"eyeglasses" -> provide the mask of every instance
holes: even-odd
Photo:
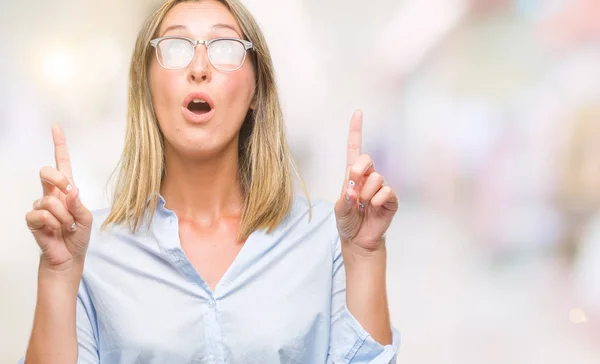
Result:
[[[185,68],[191,63],[194,57],[196,46],[203,43],[206,46],[209,60],[213,67],[219,70],[230,72],[235,71],[241,68],[245,60],[247,50],[255,50],[252,42],[236,38],[216,38],[209,40],[195,40],[190,38],[177,36],[168,36],[150,40],[150,45],[156,48],[156,56],[159,63],[163,68],[173,70]]]

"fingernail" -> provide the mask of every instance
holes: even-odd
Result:
[[[70,184],[68,185],[67,185],[66,189],[67,193],[71,191],[72,187]]]
[[[72,231],[76,231],[77,228],[76,223],[74,223],[70,226],[70,230]]]
[[[40,204],[40,200],[36,200],[34,203],[34,208],[37,209],[39,208]]]
[[[345,196],[345,198],[348,203],[352,201],[351,200],[350,196],[346,191]]]
[[[353,189],[355,185],[355,182],[351,180],[348,182],[348,187],[351,189]]]

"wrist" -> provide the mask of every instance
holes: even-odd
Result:
[[[78,286],[82,276],[83,270],[83,262],[69,261],[58,266],[50,264],[43,257],[40,261],[38,271],[38,282],[44,284],[48,282],[59,282],[67,284],[77,285]]]
[[[346,270],[348,273],[348,269],[352,269],[373,271],[377,271],[381,270],[385,271],[387,258],[387,250],[385,244],[380,244],[377,249],[365,249],[353,243],[347,242],[346,243],[342,242],[342,254]]]
[[[375,259],[380,256],[385,255],[386,251],[386,241],[385,237],[381,237],[383,238],[373,241],[363,242],[359,242],[348,239],[341,239],[341,245],[343,254],[346,252],[350,255],[354,256],[358,259]]]

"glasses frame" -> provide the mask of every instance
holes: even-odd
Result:
[[[255,50],[253,43],[249,41],[233,37],[221,37],[208,40],[195,40],[191,38],[180,36],[166,36],[153,39],[150,41],[150,45],[154,47],[156,59],[163,68],[171,70],[177,70],[186,68],[194,60],[196,53],[196,46],[200,44],[205,45],[209,61],[215,69],[225,72],[233,72],[239,70],[243,65],[245,61],[247,52],[249,50]],[[225,70],[214,65],[211,59],[209,51],[209,47],[213,42],[224,40],[236,41],[242,44],[245,49],[244,56],[238,68],[230,70],[230,69]],[[189,62],[185,66],[172,68],[163,66],[158,53],[158,44],[164,39],[175,39],[186,40],[191,44],[194,52]]]

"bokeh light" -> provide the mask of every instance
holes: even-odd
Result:
[[[78,70],[76,68],[77,64],[75,55],[73,51],[66,49],[53,49],[44,55],[42,66],[44,74],[47,80],[48,81],[56,85],[64,86],[70,83],[74,80]]]

